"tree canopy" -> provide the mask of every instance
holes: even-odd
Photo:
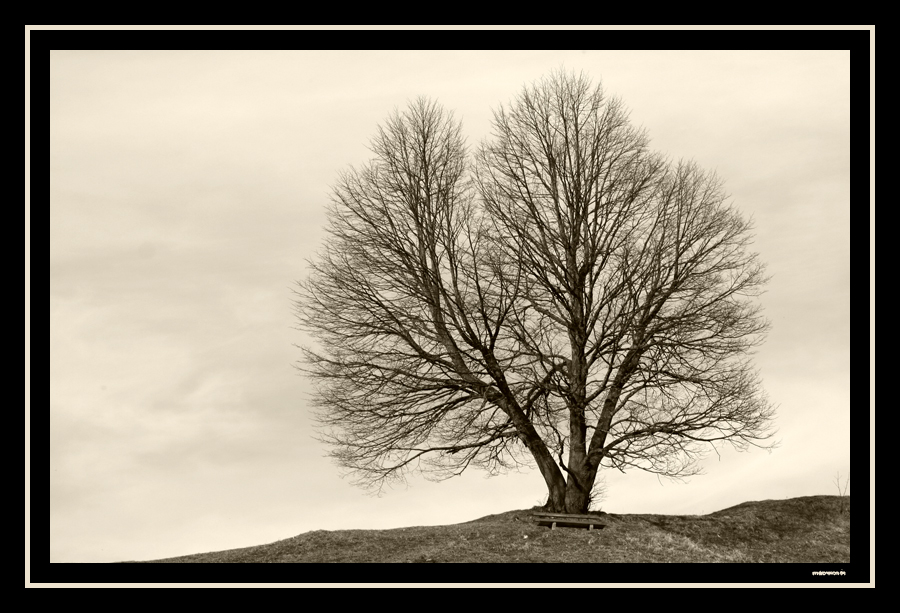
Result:
[[[762,342],[767,326],[756,300],[765,283],[764,267],[750,250],[751,226],[728,200],[719,178],[690,162],[672,162],[650,150],[646,134],[630,125],[625,107],[583,77],[560,72],[524,89],[514,101],[494,112],[493,133],[471,156],[454,115],[423,97],[391,115],[372,140],[373,161],[358,169],[349,169],[338,177],[328,213],[328,238],[307,279],[298,284],[296,305],[300,328],[311,333],[318,346],[304,348],[304,369],[316,382],[315,402],[321,435],[335,459],[363,485],[377,488],[416,469],[443,479],[474,465],[494,473],[523,464],[538,466],[547,486],[549,511],[586,512],[600,468],[637,468],[674,478],[696,473],[701,455],[720,441],[741,448],[766,445],[774,415],[750,361],[752,348]]]

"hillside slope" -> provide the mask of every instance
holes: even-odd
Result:
[[[531,509],[507,512],[453,525],[376,530],[313,531],[265,545],[149,561],[159,563],[223,562],[228,563],[265,562],[659,562],[798,562],[843,563],[850,562],[850,499],[833,496],[810,496],[790,499],[749,502],[702,516],[689,516],[599,513],[607,521],[604,530],[537,527],[530,519]]]

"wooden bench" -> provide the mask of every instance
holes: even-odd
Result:
[[[557,526],[564,527],[577,527],[582,528],[586,527],[590,530],[593,530],[595,526],[599,529],[605,528],[601,517],[594,515],[536,512],[531,517],[540,525],[545,526],[549,525],[554,530]]]

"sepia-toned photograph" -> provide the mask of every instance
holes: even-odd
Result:
[[[846,50],[570,51],[51,50],[50,55],[50,563],[597,563],[624,573],[622,564],[803,564],[802,583],[850,569],[850,52]],[[604,581],[603,571],[576,581]]]

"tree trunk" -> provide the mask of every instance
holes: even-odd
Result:
[[[538,466],[544,478],[548,488],[549,494],[547,503],[544,505],[544,509],[550,512],[566,512],[566,484],[558,467],[557,467],[549,453],[544,454],[533,454],[537,460]]]
[[[547,447],[534,429],[531,423],[524,419],[519,412],[518,414],[506,408],[515,421],[519,421],[519,435],[520,439],[531,453],[536,462],[548,488],[549,494],[547,503],[544,505],[544,509],[551,512],[565,512],[566,482],[560,470]]]
[[[565,513],[581,514],[585,514],[589,511],[590,499],[590,490],[585,491],[574,483],[574,481],[571,477],[567,485],[565,501]]]
[[[591,500],[591,493],[596,477],[597,470],[589,467],[584,467],[579,471],[577,481],[570,472],[567,478],[563,483],[561,479],[548,479],[539,461],[539,465],[548,485],[549,492],[548,501],[543,507],[547,512],[579,514],[589,513]],[[562,476],[554,463],[550,468],[554,474]]]
[[[570,467],[570,474],[568,475],[566,493],[566,513],[583,514],[588,513],[591,502],[591,493],[595,480],[597,471],[586,464],[583,464],[579,467]]]

